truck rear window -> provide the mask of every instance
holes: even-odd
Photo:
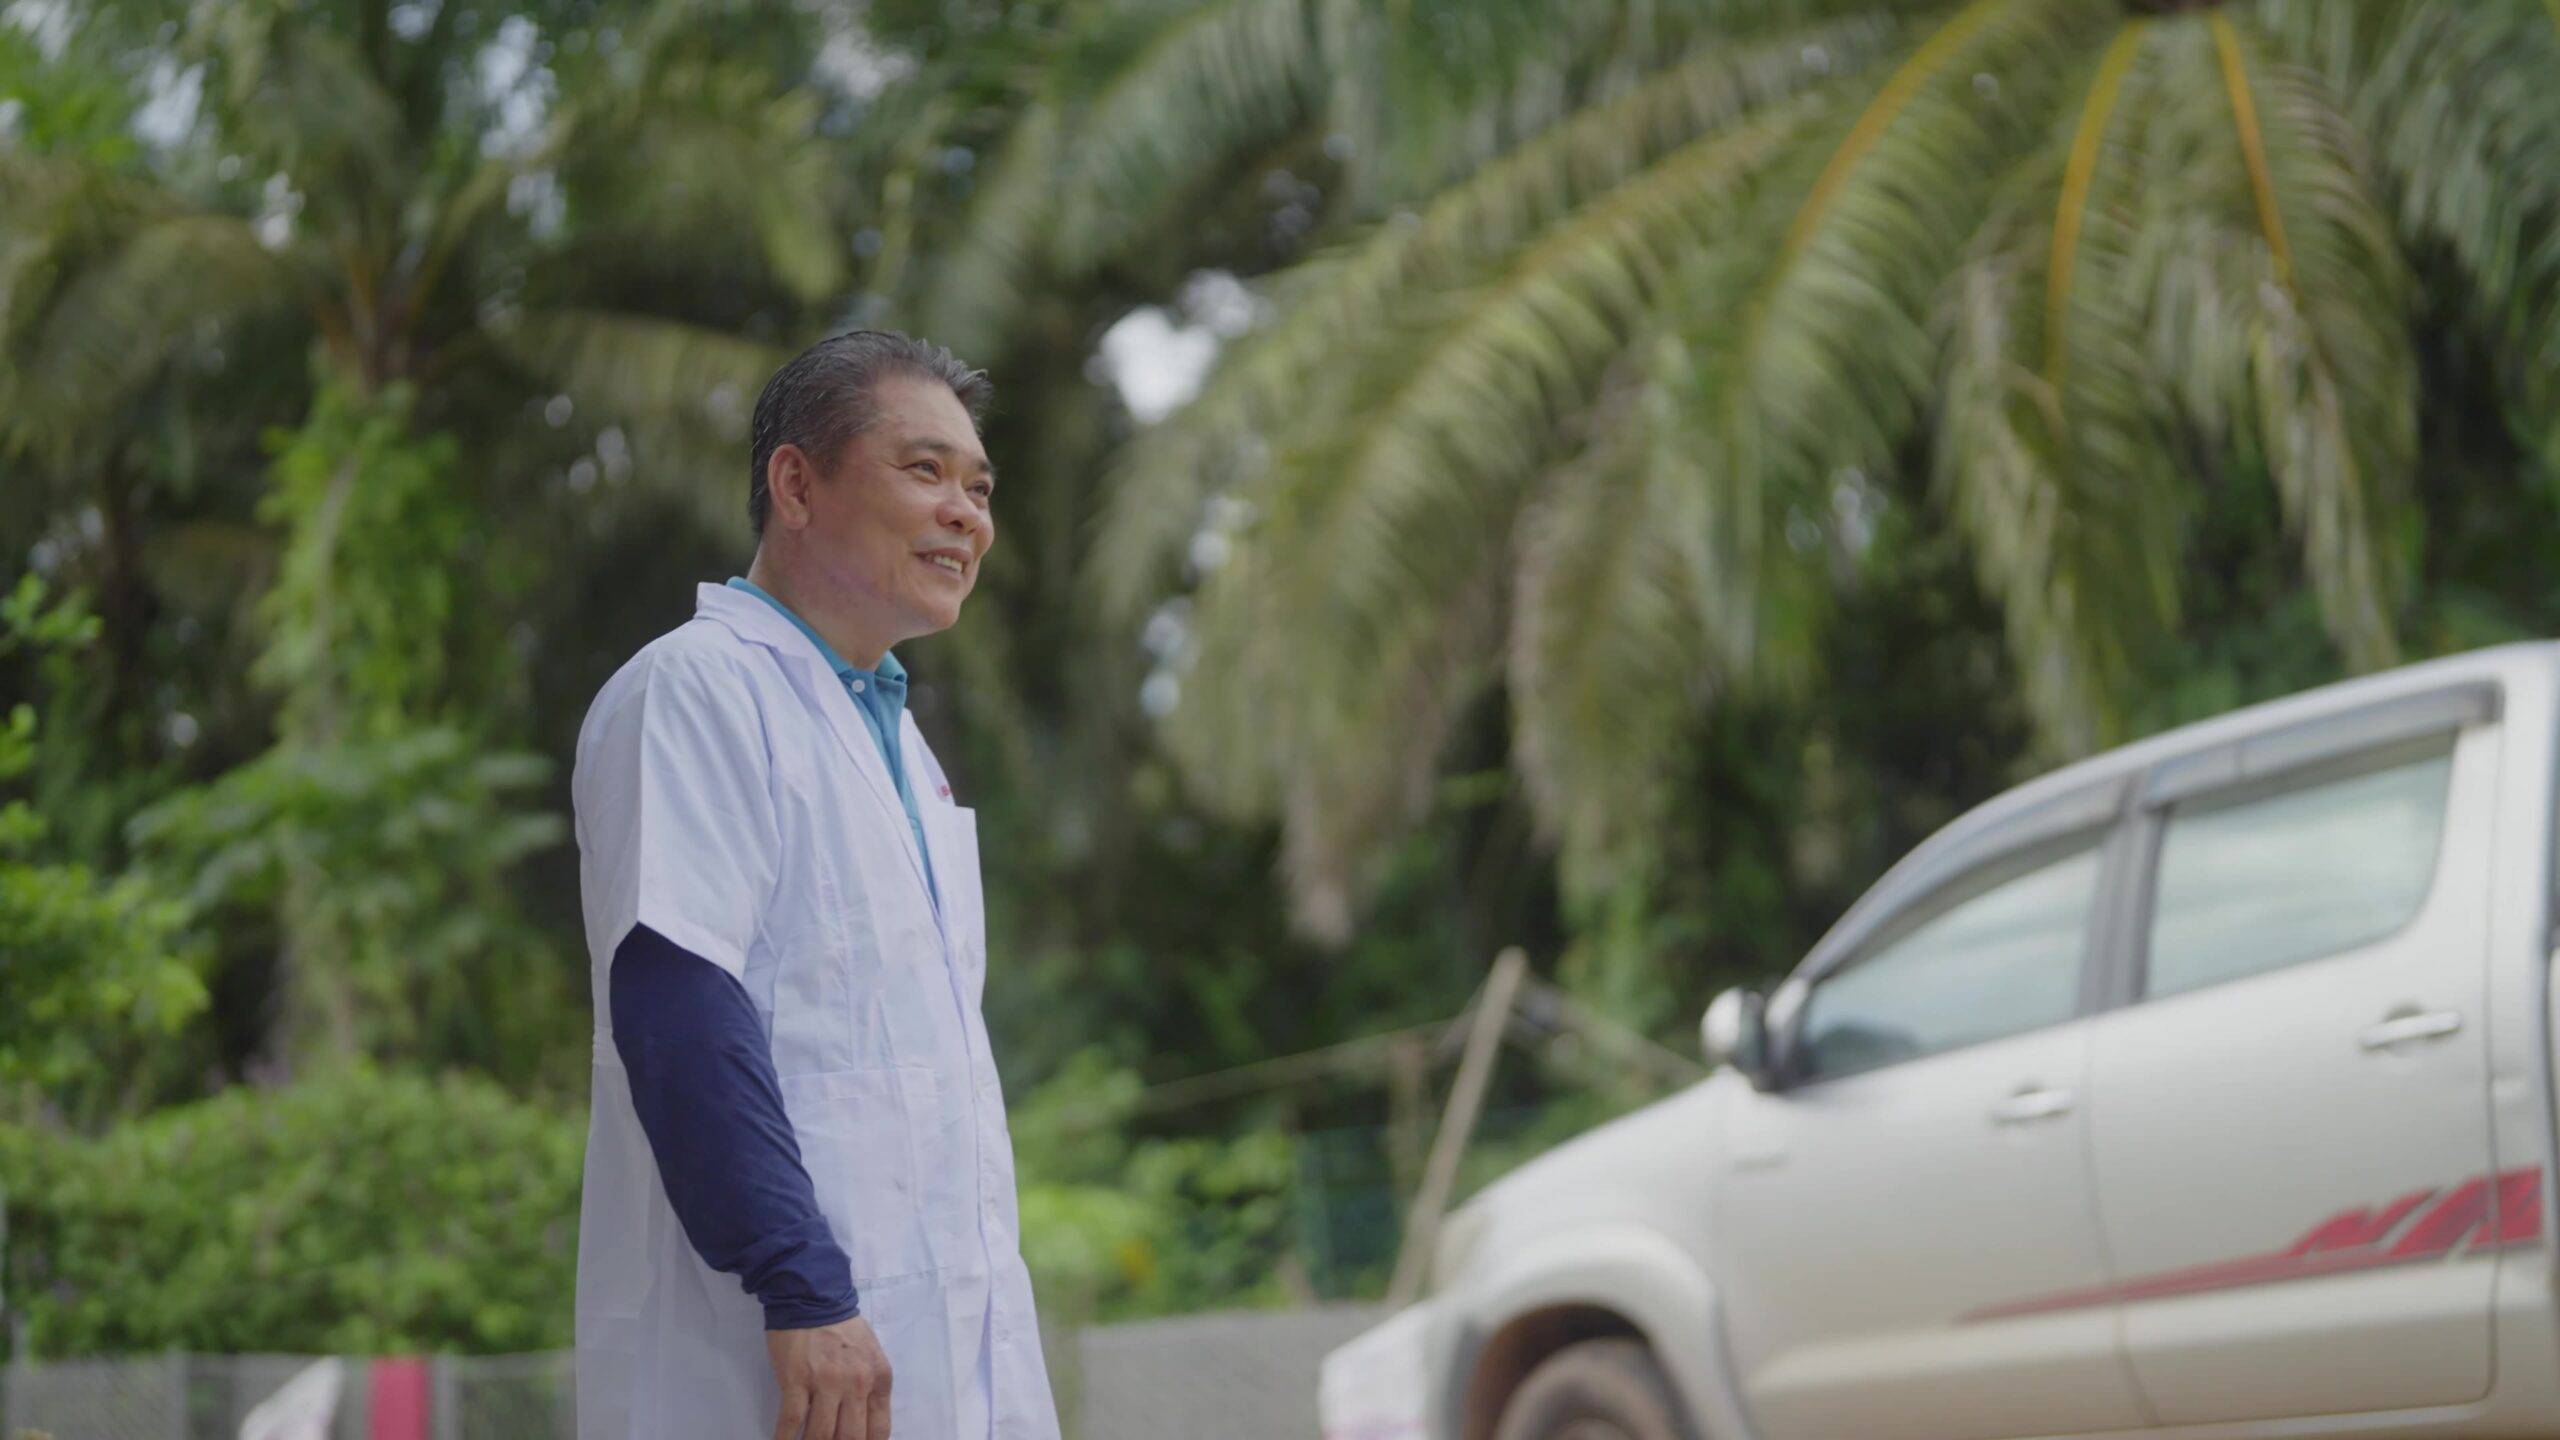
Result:
[[[2386,764],[2234,800],[2203,799],[2173,808],[2162,843],[2148,956],[2146,994],[2172,995],[2366,945],[2389,936],[2417,917],[2432,883],[2441,844],[2452,757],[2450,736],[2412,756],[2405,750]]]

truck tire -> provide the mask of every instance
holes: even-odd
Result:
[[[1493,1440],[1694,1440],[1664,1374],[1641,1340],[1614,1337],[1580,1342],[1558,1352],[1534,1368],[1505,1405]]]

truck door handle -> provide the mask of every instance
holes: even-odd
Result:
[[[2069,1091],[2031,1086],[1990,1107],[1989,1118],[1996,1125],[2016,1125],[2062,1116],[2070,1112],[2075,1105],[2075,1098]]]
[[[2381,1051],[2410,1042],[2447,1036],[2459,1032],[2463,1019],[2458,1012],[2446,1011],[2398,1015],[2368,1027],[2358,1033],[2357,1044],[2366,1051]]]

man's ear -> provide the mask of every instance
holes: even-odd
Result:
[[[766,476],[770,518],[782,520],[789,528],[801,528],[809,518],[810,490],[816,480],[816,468],[808,456],[795,445],[786,443],[776,447],[768,459]]]

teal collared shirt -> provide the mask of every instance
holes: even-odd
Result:
[[[867,670],[853,665],[789,607],[744,577],[732,577],[727,584],[766,601],[809,637],[843,685],[881,751],[913,831],[918,854],[923,860],[929,888],[938,909],[938,884],[933,880],[932,859],[924,837],[919,810],[903,766],[900,721],[908,690],[907,674],[894,654],[885,651],[878,666]]]

